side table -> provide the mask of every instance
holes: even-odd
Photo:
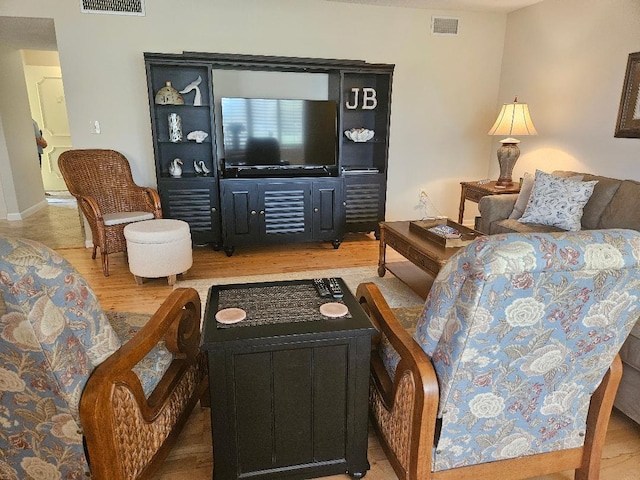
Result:
[[[367,459],[369,366],[372,335],[376,332],[364,311],[342,280],[338,279],[344,294],[341,302],[348,307],[349,315],[339,318],[321,317],[317,305],[331,300],[321,300],[310,280],[214,286],[210,288],[205,314],[201,348],[207,351],[214,455],[213,480],[264,479],[303,479],[346,473],[361,479],[370,467]],[[234,325],[220,325],[214,315],[221,308],[229,308],[232,304],[246,311],[246,319]]]
[[[462,224],[463,220],[465,205],[465,201],[467,200],[478,203],[481,198],[485,196],[506,194],[519,193],[520,189],[520,185],[516,182],[511,186],[500,188],[496,186],[497,181],[492,181],[484,183],[475,182],[461,182],[461,196],[460,201],[458,223]]]

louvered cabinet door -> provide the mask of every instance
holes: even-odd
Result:
[[[195,244],[211,243],[217,249],[220,245],[221,241],[219,207],[217,187],[213,179],[204,178],[200,179],[160,179],[158,186],[161,199],[164,218],[170,218],[184,221],[188,223],[190,228],[192,239]]]
[[[366,175],[345,177],[345,199],[346,231],[351,232],[365,232],[372,231],[379,232],[379,222],[384,221],[385,217],[386,185],[386,180],[383,174],[368,174]]]
[[[258,220],[259,222],[260,240],[270,243],[310,241],[312,237],[311,212],[311,182],[306,180],[296,181],[285,179],[281,181],[272,181],[268,183],[262,183],[259,187],[260,208]]]

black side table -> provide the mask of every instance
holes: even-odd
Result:
[[[368,386],[371,337],[375,332],[368,318],[343,281],[339,279],[344,295],[342,301],[349,309],[349,316],[331,320],[316,313],[320,301],[310,280],[219,286],[211,287],[206,306],[202,345],[208,356],[215,480],[248,478],[257,479],[300,479],[346,473],[357,479],[363,477],[369,468],[367,457]],[[218,309],[232,306],[246,309],[247,319],[235,325],[222,325],[215,320]],[[250,325],[257,317],[268,320],[266,324]],[[240,303],[229,305],[229,294]],[[283,323],[271,323],[270,318],[275,321],[290,320]]]

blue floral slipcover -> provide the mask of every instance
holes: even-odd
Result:
[[[433,471],[582,446],[591,393],[598,386],[640,314],[640,232],[619,229],[572,232],[492,235],[480,238],[453,256],[435,280],[416,327],[414,338],[431,358],[438,378],[440,390],[439,416],[443,425],[433,456]],[[392,378],[400,358],[384,338],[379,351]]]
[[[84,280],[63,257],[37,242],[0,238],[0,293],[6,305],[6,313],[0,316],[0,478],[4,480],[19,480],[29,478],[37,480],[87,479],[89,468],[85,455],[78,408],[83,389],[93,369],[112,354],[138,331],[149,316],[103,312],[94,293]],[[151,393],[170,364],[172,357],[163,345],[158,345],[135,369],[147,396]]]

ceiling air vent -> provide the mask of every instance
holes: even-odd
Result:
[[[454,17],[442,17],[432,17],[431,28],[431,33],[438,35],[458,35],[459,19]]]
[[[132,15],[143,16],[145,15],[144,4],[144,0],[81,0],[81,12],[84,13],[109,14],[120,15]]]

